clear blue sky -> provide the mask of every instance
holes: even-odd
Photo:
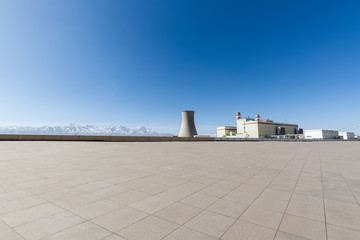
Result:
[[[360,131],[360,1],[309,1],[269,0],[249,1],[231,0],[227,1],[165,0],[109,0],[105,1],[75,0],[33,0],[0,0],[0,125],[21,125],[64,124],[68,123],[135,126],[142,125],[156,130],[177,133],[181,119],[181,110],[195,110],[199,133],[215,133],[217,126],[234,125],[236,111],[252,116],[258,113],[263,117],[282,122],[297,123],[306,129],[325,128]]]

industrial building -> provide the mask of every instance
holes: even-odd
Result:
[[[224,126],[222,127],[218,127],[217,130],[217,137],[236,136],[237,130],[237,128],[233,126]]]
[[[244,117],[241,116],[240,112],[236,112],[236,127],[224,126],[226,127],[217,127],[217,137],[230,137],[232,136],[242,138],[303,138],[303,129],[299,128],[297,124],[279,123],[272,120],[266,119],[260,119],[260,115],[258,114],[254,117],[256,118]],[[236,128],[236,135],[234,136],[235,132],[234,132]]]
[[[317,129],[315,130],[305,130],[305,139],[339,139],[339,132],[336,130],[335,130]]]
[[[345,132],[339,131],[339,138],[345,140],[355,139],[355,135],[354,132]]]

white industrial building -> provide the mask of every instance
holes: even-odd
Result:
[[[355,139],[355,135],[354,132],[345,132],[339,131],[339,135],[340,139],[347,140],[351,139]]]
[[[305,139],[339,139],[339,132],[336,130],[335,130],[317,129],[315,130],[305,130]]]
[[[223,127],[218,127],[217,130],[217,137],[225,137],[229,136],[231,137],[236,136],[237,129],[235,128],[237,127],[229,126],[221,126]]]
[[[241,116],[240,112],[236,112],[236,119],[237,127],[232,127],[226,126],[217,128],[217,137],[230,137],[232,136],[241,138],[302,138],[303,134],[303,131],[300,127],[299,129],[297,124],[280,123],[267,119],[260,119],[260,115],[256,115],[255,118],[245,117]],[[236,131],[236,136],[235,135],[235,129]]]

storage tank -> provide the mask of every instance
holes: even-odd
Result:
[[[195,126],[194,117],[194,111],[182,111],[182,120],[181,127],[179,132],[178,137],[193,137],[198,134]]]

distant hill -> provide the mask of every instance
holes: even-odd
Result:
[[[112,136],[172,136],[172,134],[166,133],[160,133],[150,129],[143,127],[130,128],[123,126],[106,126],[84,125],[70,124],[63,126],[43,126],[39,127],[21,126],[10,126],[0,127],[0,134],[12,134],[35,135],[81,135]]]

